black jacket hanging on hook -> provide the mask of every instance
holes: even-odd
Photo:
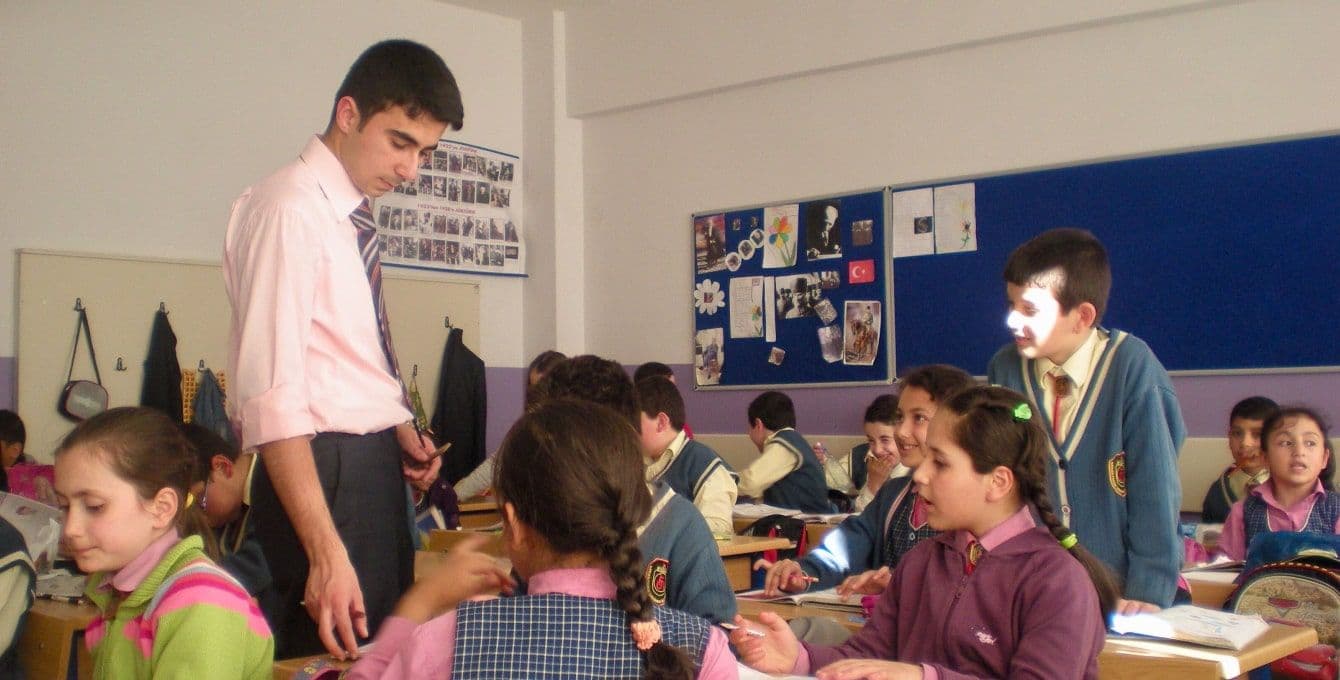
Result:
[[[183,397],[181,389],[182,376],[176,352],[177,339],[170,325],[167,312],[160,308],[154,318],[147,357],[144,363],[144,372],[140,402],[144,406],[156,408],[164,412],[177,422],[183,422]]]
[[[437,401],[431,420],[431,428],[438,434],[440,443],[451,442],[452,446],[443,459],[440,476],[453,484],[471,472],[485,458],[486,410],[486,396],[484,362],[462,343],[462,330],[454,327],[449,333],[444,349],[437,389]]]

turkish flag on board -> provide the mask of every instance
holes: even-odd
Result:
[[[874,260],[850,261],[849,266],[848,278],[849,284],[872,283],[875,278],[875,265]]]

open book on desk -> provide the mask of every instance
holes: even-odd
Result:
[[[862,612],[861,595],[853,595],[845,599],[838,595],[835,588],[801,593],[789,593],[774,597],[766,597],[763,590],[754,590],[737,594],[737,599],[747,599],[768,602],[774,602],[819,608],[846,611]]]
[[[1189,605],[1179,605],[1157,612],[1132,615],[1114,614],[1110,628],[1113,633],[1136,635],[1185,642],[1225,649],[1240,650],[1266,631],[1269,626],[1260,616],[1235,614]]]

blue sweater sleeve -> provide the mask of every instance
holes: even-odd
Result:
[[[1137,385],[1126,391],[1123,419],[1122,445],[1127,457],[1126,477],[1127,491],[1127,568],[1125,598],[1148,602],[1164,607],[1169,606],[1175,594],[1183,550],[1177,529],[1182,495],[1177,464],[1178,453],[1186,435],[1180,409],[1166,372],[1151,353]]]
[[[737,608],[734,592],[726,575],[719,549],[705,521],[695,507],[681,497],[676,497],[676,503],[664,511],[674,513],[678,530],[670,550],[670,576],[666,604],[673,608],[702,617],[714,622],[730,621],[734,618]]]
[[[887,481],[882,486],[868,506],[860,513],[845,520],[833,530],[828,532],[819,545],[811,549],[799,562],[806,573],[820,580],[811,587],[816,590],[830,588],[840,584],[846,577],[866,570],[875,569],[880,565],[879,555],[881,550],[884,519],[895,498],[910,481],[910,476]]]

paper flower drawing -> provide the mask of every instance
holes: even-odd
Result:
[[[763,268],[788,268],[795,265],[798,247],[798,204],[770,207],[764,208],[764,225],[765,231]]]
[[[694,303],[698,312],[702,314],[713,315],[726,304],[720,285],[715,280],[707,279],[697,284],[694,293]]]

